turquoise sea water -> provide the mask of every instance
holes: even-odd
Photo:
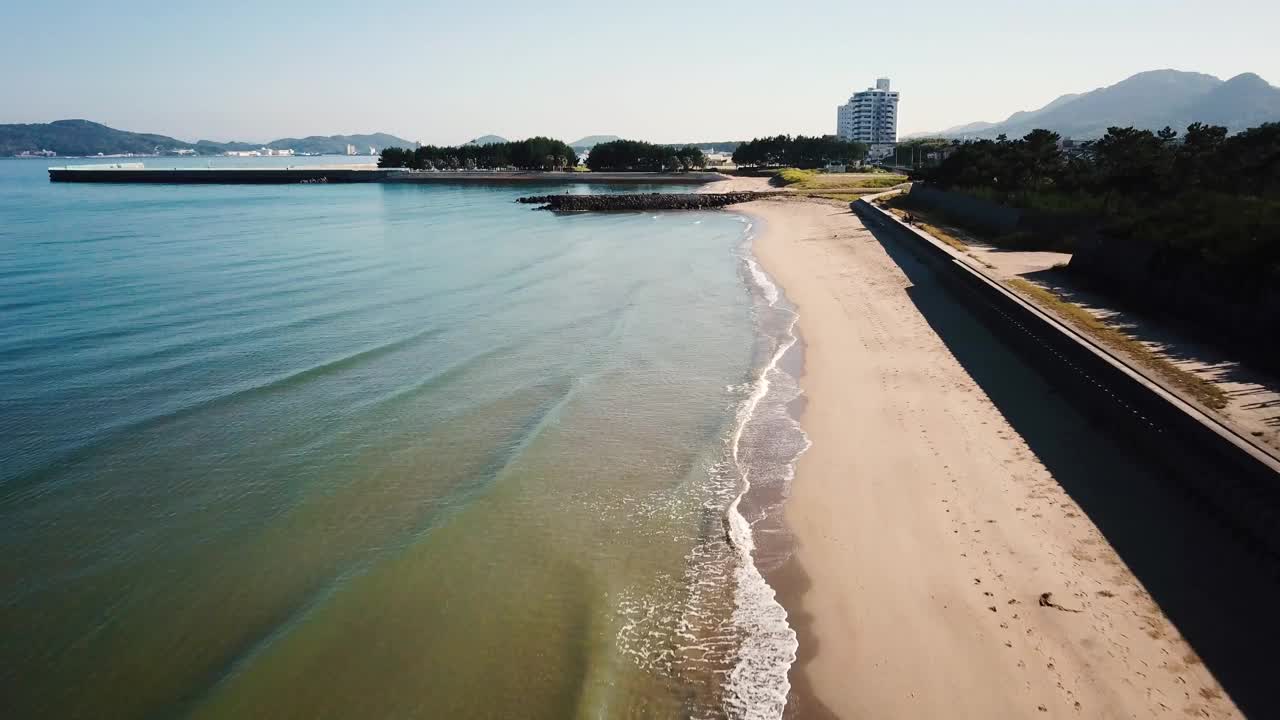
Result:
[[[792,341],[788,311],[746,255],[744,219],[721,212],[557,216],[511,202],[530,188],[451,186],[133,186],[49,184],[42,162],[7,160],[0,163],[0,687],[7,717],[773,717],[780,712],[795,637],[750,560],[752,518],[735,513],[735,501],[748,483],[782,492],[801,439],[781,408],[795,393],[788,376],[770,366]]]

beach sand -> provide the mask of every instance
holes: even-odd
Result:
[[[1015,427],[1006,416],[1024,417],[1017,401],[1041,392],[1049,403],[1053,392],[980,329],[903,249],[891,247],[868,232],[847,205],[786,199],[751,203],[736,207],[761,223],[753,251],[797,308],[805,354],[802,384],[807,400],[800,420],[813,445],[801,458],[784,514],[794,547],[787,565],[770,576],[800,638],[788,717],[895,718],[1062,718],[1241,717],[1240,713],[1186,642],[1064,485],[1126,474],[1139,492],[1151,471],[1107,447],[1070,448],[1073,433],[1086,433],[1085,423],[1064,410]],[[706,190],[757,189],[758,180],[735,179]],[[991,394],[1013,399],[998,407]]]

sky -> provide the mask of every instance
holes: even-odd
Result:
[[[490,133],[513,139],[542,134],[570,141],[589,134],[611,134],[657,142],[736,140],[776,133],[833,134],[837,106],[884,75],[901,94],[899,134],[935,130],[1042,106],[1059,95],[1110,85],[1140,71],[1167,68],[1208,73],[1224,79],[1248,71],[1280,85],[1279,2],[1220,0],[1209,5],[1181,0],[1080,0],[1067,6],[1026,0],[915,1],[910,3],[648,0],[641,2],[449,2],[398,0],[279,2],[101,2],[10,2],[0,52],[0,124],[85,118],[122,129],[196,139],[260,142],[292,136],[385,132],[426,143],[452,144]]]

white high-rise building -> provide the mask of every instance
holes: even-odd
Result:
[[[838,107],[836,136],[841,139],[860,142],[870,145],[896,144],[898,92],[890,90],[890,81],[887,77],[876,80],[876,87],[852,94],[847,104]]]

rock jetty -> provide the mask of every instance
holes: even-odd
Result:
[[[519,197],[516,202],[540,205],[542,209],[564,212],[636,211],[712,209],[755,200],[785,193],[777,192],[730,192],[726,193],[646,193],[550,195]]]

